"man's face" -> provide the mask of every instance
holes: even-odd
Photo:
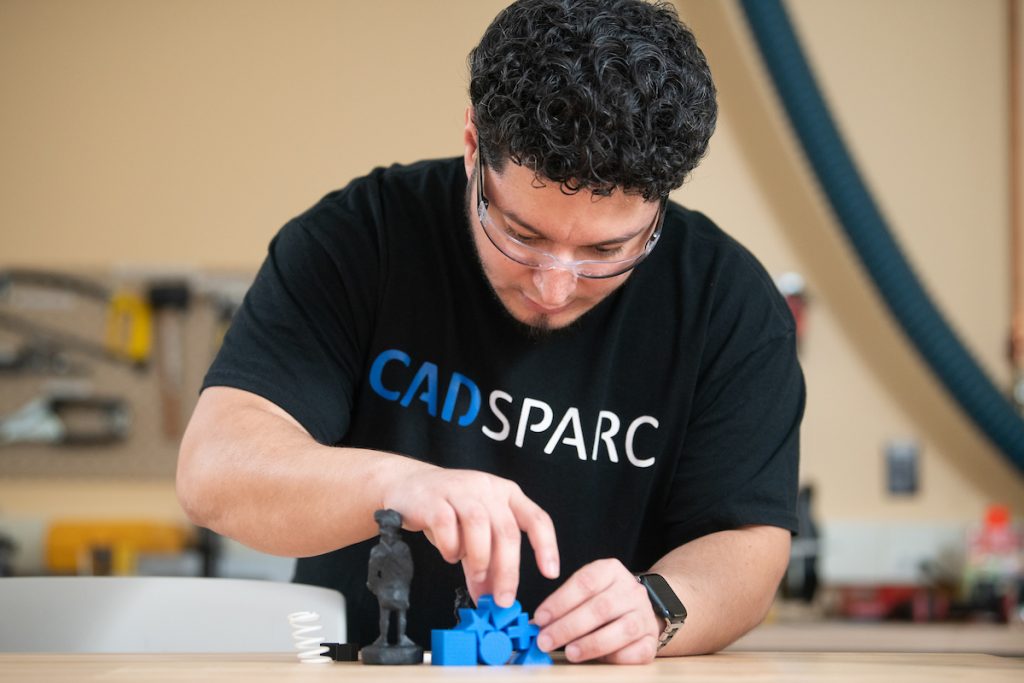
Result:
[[[532,246],[550,253],[564,261],[598,258],[609,244],[626,237],[635,236],[624,244],[627,250],[643,240],[658,211],[658,202],[645,202],[641,197],[617,191],[610,196],[596,196],[586,190],[570,195],[565,194],[558,183],[540,183],[531,169],[508,162],[500,175],[489,168],[485,172],[485,193],[493,211],[500,211],[508,228],[521,238],[527,238]],[[467,150],[466,167],[470,183],[467,195],[467,210],[477,251],[488,281],[505,308],[517,321],[536,329],[558,329],[568,326],[623,284],[632,271],[606,279],[579,278],[569,270],[559,268],[543,270],[522,265],[502,254],[488,238],[476,212],[475,150]]]

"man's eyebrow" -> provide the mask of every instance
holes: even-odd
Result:
[[[593,248],[609,246],[621,244],[630,241],[650,228],[650,222],[643,227],[626,235],[583,246],[589,248]],[[543,232],[537,229],[526,221],[520,218],[515,212],[508,210],[495,207],[500,212],[517,224],[545,240],[551,241]]]

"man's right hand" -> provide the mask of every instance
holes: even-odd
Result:
[[[499,605],[510,605],[518,589],[522,532],[527,533],[543,576],[558,578],[559,558],[554,527],[548,514],[528,498],[514,482],[478,471],[445,469],[394,453],[320,445],[290,414],[261,396],[229,387],[210,387],[203,391],[184,437],[178,463],[177,494],[192,521],[266,553],[299,557],[321,554],[374,537],[379,532],[372,513],[383,507],[401,512],[406,530],[422,531],[448,562],[462,562],[472,598],[491,592]]]
[[[422,531],[446,561],[453,563],[461,561],[469,590],[475,603],[481,595],[492,593],[498,606],[510,606],[514,600],[519,581],[521,533],[526,532],[533,549],[541,575],[554,580],[559,574],[559,557],[555,531],[550,516],[526,495],[515,482],[479,471],[446,469],[411,460],[417,464],[389,481],[381,501],[381,507],[394,509],[402,514],[404,528],[411,531]]]

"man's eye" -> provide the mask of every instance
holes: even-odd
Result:
[[[518,241],[525,243],[529,243],[537,240],[538,238],[534,236],[530,236],[522,234],[511,229],[506,232],[512,237]]]
[[[623,251],[623,245],[617,245],[619,246],[599,247],[593,247],[593,251],[600,256],[605,258],[617,256]]]

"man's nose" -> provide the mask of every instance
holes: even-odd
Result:
[[[575,271],[559,267],[535,270],[532,278],[540,296],[539,304],[553,308],[566,304],[574,293],[577,282],[577,276]]]

